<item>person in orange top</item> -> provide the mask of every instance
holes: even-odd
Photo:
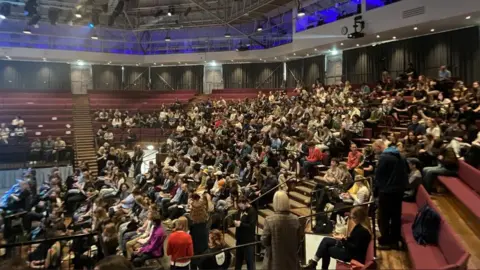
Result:
[[[175,226],[174,232],[171,233],[168,239],[167,246],[166,255],[170,256],[171,266],[170,270],[180,270],[189,269],[191,260],[184,257],[189,257],[193,256],[193,242],[190,234],[187,233],[188,229],[188,220],[182,216],[176,221]]]
[[[357,145],[354,143],[352,143],[350,147],[350,151],[351,150],[348,155],[347,164],[347,168],[352,176],[353,179],[355,177],[354,172],[355,168],[357,168],[360,164],[362,160],[363,156],[362,154],[358,149]]]
[[[323,154],[321,150],[315,147],[315,143],[311,141],[307,143],[308,147],[308,155],[304,160],[302,165],[306,178],[310,179],[311,178],[310,171],[312,167],[316,166],[321,164],[323,158]]]

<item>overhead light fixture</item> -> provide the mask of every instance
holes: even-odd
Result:
[[[293,53],[294,56],[296,56],[296,53]]]
[[[224,36],[227,38],[230,38],[231,36],[229,32],[226,32]]]
[[[77,18],[82,18],[82,14],[78,11],[76,11],[75,16]]]
[[[156,63],[153,63],[153,65],[156,65]]]
[[[256,30],[258,31],[256,32],[260,32],[264,29],[263,28],[262,26],[258,26]]]
[[[263,61],[266,62],[266,60]]]
[[[11,57],[7,56],[6,57],[5,55],[6,59],[11,60]]]
[[[111,62],[111,61],[109,61],[108,63],[110,66]]]
[[[376,35],[376,38],[380,38],[380,35]]]
[[[159,65],[163,67],[163,64]]]
[[[181,62],[178,62],[178,64],[181,64]]]
[[[91,37],[92,40],[98,40],[98,36],[95,34],[94,33]]]
[[[356,47],[359,47],[359,44],[356,44]]]
[[[121,69],[124,70],[124,66],[122,66]]]
[[[262,61],[264,59],[261,58],[258,60]]]
[[[81,60],[77,60],[77,65],[82,66],[84,65],[84,62]]]
[[[345,44],[341,43],[339,44],[342,46]]]
[[[277,57],[274,57],[275,60],[277,60]]]
[[[394,36],[391,38],[395,40],[396,38],[396,36]]]
[[[316,49],[315,47],[314,51],[318,51],[317,47]]]
[[[416,30],[414,31],[418,30],[418,27],[414,27],[413,30]]]
[[[430,31],[433,32],[436,30],[432,28]]]
[[[96,26],[92,23],[90,23],[87,25],[91,28],[94,28]]]
[[[166,42],[170,42],[171,40],[172,39],[168,36],[166,36],[165,39]]]
[[[374,47],[378,44],[374,43],[373,42],[372,47]]]
[[[216,64],[215,60],[213,60],[210,62],[210,66],[217,66],[217,62]]]
[[[32,32],[27,28],[23,30],[23,33],[26,34],[32,34]]]
[[[309,55],[307,52],[306,56],[308,57]]]
[[[139,66],[138,62],[136,65],[137,66]]]
[[[43,57],[43,61],[46,61],[48,59],[44,58]]]
[[[11,11],[11,4],[9,3],[2,3],[0,7],[0,19],[3,20],[7,18],[10,15]]]
[[[334,49],[332,50],[331,51],[331,55],[337,55],[338,53],[339,52],[335,49]]]
[[[305,9],[304,8],[300,8],[297,14],[299,16],[297,17],[301,17],[305,16]]]
[[[467,16],[468,17],[464,18],[468,20],[471,19],[471,16]]]

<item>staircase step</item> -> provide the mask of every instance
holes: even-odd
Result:
[[[294,200],[303,204],[308,204],[310,201],[310,196],[306,196],[297,192],[293,191],[291,192],[289,192],[289,194],[290,198]]]
[[[295,189],[295,191],[306,196],[310,197],[311,192],[315,189],[309,187],[303,186],[296,186]]]

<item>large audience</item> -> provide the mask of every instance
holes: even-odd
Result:
[[[236,245],[255,242],[258,212],[272,205],[276,212],[289,212],[288,194],[299,182],[315,180],[317,193],[313,196],[312,207],[318,212],[334,210],[330,216],[318,216],[314,231],[321,232],[349,212],[354,222],[358,243],[347,240],[357,250],[353,257],[361,262],[365,256],[371,233],[364,207],[356,207],[353,211],[336,209],[368,203],[376,193],[375,176],[378,154],[383,152],[404,157],[408,160],[409,174],[403,200],[414,200],[417,186],[423,184],[429,193],[437,192],[435,180],[438,175],[456,175],[458,159],[464,159],[477,168],[480,141],[475,124],[480,112],[480,91],[478,81],[468,88],[462,81],[452,82],[450,71],[441,66],[438,78],[432,79],[419,74],[410,66],[400,78],[391,78],[386,69],[382,74],[382,79],[372,90],[366,83],[356,89],[348,82],[327,86],[318,83],[309,88],[299,85],[292,96],[283,91],[258,94],[257,98],[233,101],[222,99],[200,102],[188,107],[174,105],[160,107],[158,112],[149,113],[100,110],[95,115],[96,120],[105,123],[97,134],[97,177],[93,177],[88,164],[78,165],[74,175],[61,179],[58,169],[53,169],[48,179],[37,188],[34,171],[28,171],[13,193],[4,195],[2,206],[6,214],[24,211],[22,231],[16,233],[29,239],[48,239],[56,236],[95,233],[67,243],[48,241],[28,253],[27,259],[32,268],[55,268],[60,264],[64,248],[68,248],[76,269],[91,268],[104,257],[97,269],[109,269],[101,265],[129,264],[113,254],[121,254],[135,266],[142,266],[167,255],[172,269],[227,269],[232,259],[227,251],[218,256],[189,259],[194,255],[218,253],[226,246],[222,230],[235,226]],[[133,134],[121,145],[115,145],[110,129],[119,128],[130,129],[136,127],[158,127],[174,130],[159,150],[166,158],[149,163],[147,169],[142,170],[145,154]],[[237,249],[234,264],[237,270],[245,263],[248,269],[255,269],[255,247],[248,246]],[[329,249],[337,242],[322,242],[313,260],[305,267],[311,269],[322,258],[322,268],[328,267]],[[36,140],[32,148],[54,154],[58,144],[50,139],[42,143]],[[368,130],[373,131],[375,142],[372,146],[364,137]],[[264,235],[262,241],[267,247],[273,240]],[[4,233],[8,233],[16,231],[6,225]],[[269,261],[269,269],[275,269],[275,261]],[[348,234],[338,233],[335,238],[342,239]],[[8,140],[1,131],[1,140]]]

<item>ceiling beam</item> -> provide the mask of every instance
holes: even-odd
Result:
[[[223,22],[226,26],[227,25],[231,28],[249,39],[257,44],[263,46],[261,47],[267,48],[267,46],[261,42],[253,38],[249,35],[245,33],[233,25],[229,22],[224,19],[221,18],[206,8],[195,0],[191,0],[189,1],[193,3],[210,15],[219,21]],[[275,0],[271,0],[269,1],[273,1]]]

